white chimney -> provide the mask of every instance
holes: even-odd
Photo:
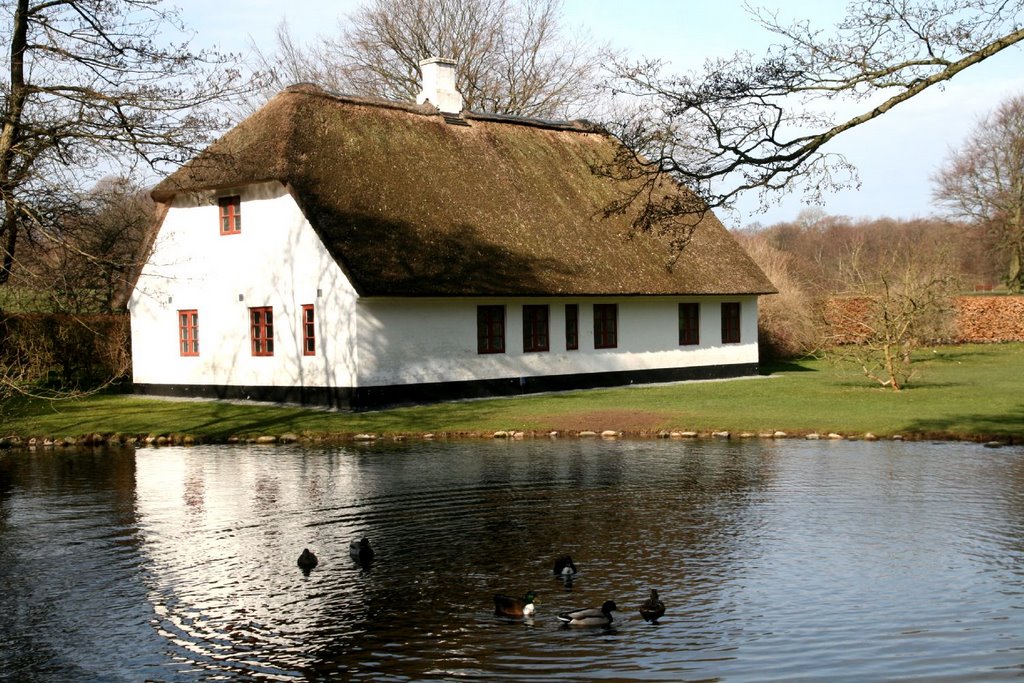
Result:
[[[463,108],[463,99],[456,86],[456,61],[448,58],[433,57],[419,62],[422,78],[422,90],[416,99],[417,105],[428,101],[444,113],[459,114]]]

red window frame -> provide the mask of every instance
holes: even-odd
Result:
[[[578,350],[579,346],[578,304],[565,304],[565,326],[566,324],[565,336],[566,350]]]
[[[740,302],[722,302],[721,309],[722,343],[740,343],[741,339],[740,328]]]
[[[699,339],[700,317],[700,303],[680,303],[678,308],[679,312],[679,345],[697,345],[700,343]]]
[[[549,305],[523,305],[523,346],[524,352],[548,352],[550,347],[549,328]]]
[[[196,309],[184,309],[178,311],[179,345],[179,351],[181,356],[199,356],[198,321],[198,313]]]
[[[241,220],[240,207],[241,201],[239,195],[233,195],[218,198],[219,213],[220,235],[226,235],[239,234],[241,231]]]
[[[505,353],[505,307],[501,305],[479,305],[477,309],[477,326],[478,354]]]
[[[617,304],[593,304],[594,322],[594,349],[617,348]]]
[[[316,352],[315,313],[313,304],[307,304],[302,306],[302,317],[301,319],[303,356],[314,356]]]
[[[274,356],[273,322],[273,306],[268,306],[250,308],[250,326],[251,348],[252,356]]]

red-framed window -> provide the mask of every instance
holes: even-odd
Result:
[[[700,307],[698,303],[680,303],[678,308],[679,314],[679,345],[696,345],[700,343],[699,338]]]
[[[566,350],[578,350],[579,346],[578,304],[565,304],[565,336]]]
[[[740,343],[741,339],[740,330],[740,302],[722,302],[721,309],[722,343]]]
[[[594,348],[617,348],[617,304],[593,304],[594,322]]]
[[[549,307],[545,305],[523,305],[523,352],[544,352],[549,351]]]
[[[218,198],[219,214],[220,234],[224,235],[237,234],[241,233],[240,195],[229,196]]]
[[[178,310],[178,316],[179,338],[179,348],[181,356],[199,356],[198,323],[198,311],[194,310]]]
[[[308,356],[314,356],[316,352],[315,317],[314,304],[307,304],[302,306],[301,321],[302,334],[303,338],[302,341],[303,355]]]
[[[505,307],[501,305],[482,305],[477,307],[477,323],[478,353],[505,353]]]
[[[250,324],[251,348],[253,356],[272,356],[274,351],[273,314],[273,307],[268,306],[264,307],[250,307]]]

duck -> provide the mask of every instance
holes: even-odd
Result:
[[[657,590],[651,589],[649,598],[642,603],[639,609],[641,615],[646,622],[656,623],[659,618],[663,616],[666,610],[663,603],[659,598]]]
[[[570,555],[562,555],[555,560],[553,571],[554,575],[563,578],[570,578],[576,574],[578,570]]]
[[[357,540],[353,540],[350,544],[350,554],[352,559],[362,564],[367,564],[374,559],[374,551],[370,545],[369,541],[365,536]]]
[[[493,595],[495,607],[495,614],[500,616],[511,617],[529,617],[533,615],[535,611],[535,606],[539,601],[537,594],[533,591],[528,591],[522,598],[518,598],[502,594],[497,594]]]
[[[307,573],[318,565],[318,559],[315,554],[311,552],[308,548],[304,548],[297,561],[298,566],[305,572]]]
[[[614,601],[607,599],[600,608],[590,608],[561,613],[556,617],[567,626],[580,627],[607,626],[612,624],[613,620],[612,612],[616,611],[617,607]]]

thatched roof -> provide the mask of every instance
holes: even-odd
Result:
[[[630,216],[604,217],[604,210],[623,189],[620,182],[593,173],[594,164],[610,159],[616,148],[614,138],[580,121],[566,124],[464,113],[464,125],[451,125],[433,108],[330,95],[307,84],[285,90],[154,189],[153,198],[167,203],[176,193],[234,187],[251,182],[279,180],[289,188],[303,212],[362,296],[595,295],[752,294],[774,292],[772,284],[710,212],[705,215],[680,259],[668,270],[669,251],[665,240],[648,234],[630,236]]]

